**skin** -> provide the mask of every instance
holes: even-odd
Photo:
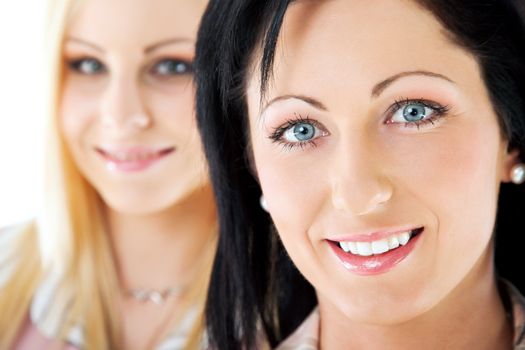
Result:
[[[333,0],[325,2],[299,1],[289,7],[277,46],[274,77],[261,103],[257,68],[249,78],[247,90],[251,139],[256,170],[274,223],[292,260],[317,291],[321,318],[320,345],[322,349],[360,348],[373,349],[508,349],[511,345],[512,330],[497,290],[494,275],[492,237],[500,182],[509,182],[510,169],[517,161],[517,152],[507,152],[507,141],[502,135],[476,60],[467,52],[453,43],[433,15],[411,1],[370,2]],[[362,276],[346,270],[326,241],[337,236],[394,230],[401,227],[425,228],[415,248],[402,262],[384,273]],[[447,108],[447,113],[419,126],[408,124],[399,112],[390,112],[396,102],[408,100],[427,100]],[[270,138],[275,130],[300,118],[317,129],[313,142],[297,145],[297,139],[282,136],[278,143]]]
[[[80,171],[102,198],[114,247],[120,281],[123,289],[134,288],[163,289],[174,286],[187,286],[195,276],[202,251],[213,243],[216,219],[212,193],[206,173],[206,168],[195,121],[192,65],[198,23],[206,5],[206,1],[160,0],[149,1],[135,0],[90,0],[84,2],[71,18],[66,34],[63,51],[64,65],[64,82],[61,103],[61,127],[68,149]],[[145,348],[176,308],[178,300],[174,297],[173,306],[160,306],[123,297],[120,301],[126,350]],[[152,166],[141,171],[127,172],[112,168],[96,149],[100,147],[168,147],[172,147],[176,150]],[[182,73],[170,68],[170,64],[176,65]]]

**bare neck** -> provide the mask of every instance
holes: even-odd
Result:
[[[354,322],[340,312],[328,302],[320,300],[321,325],[320,346],[321,350],[344,349],[376,349],[405,350],[428,349],[454,349],[507,350],[512,348],[512,326],[506,315],[493,272],[492,257],[489,253],[459,286],[448,296],[432,309],[412,320],[397,325],[379,326],[369,324],[365,325]],[[480,272],[483,277],[480,281]]]
[[[121,283],[125,288],[144,288],[161,289],[182,286],[191,281],[200,257],[209,245],[213,243],[216,237],[216,213],[212,191],[209,186],[195,192],[179,203],[163,211],[148,215],[128,215],[116,212],[108,209],[108,223]]]

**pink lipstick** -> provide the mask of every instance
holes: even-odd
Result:
[[[146,170],[159,162],[175,151],[174,147],[159,148],[155,149],[143,147],[117,148],[106,147],[102,148],[97,148],[94,149],[103,159],[106,163],[108,168],[113,171],[130,172],[138,172]]]
[[[419,228],[399,235],[393,234],[383,239],[371,242],[364,242],[361,240],[346,242],[342,242],[327,240],[331,248],[346,269],[359,275],[373,275],[385,273],[391,270],[407,257],[415,248],[425,228]]]

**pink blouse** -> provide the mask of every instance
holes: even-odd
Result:
[[[44,336],[32,323],[29,317],[25,320],[25,324],[21,331],[15,344],[12,350],[36,350],[34,349],[45,350],[49,349],[56,350],[79,350],[78,348],[68,344],[64,344],[59,347],[60,343],[57,341],[51,340]]]

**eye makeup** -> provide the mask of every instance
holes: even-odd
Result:
[[[66,59],[66,64],[69,70],[76,74],[90,76],[99,74],[107,72],[105,65],[99,60],[93,57],[89,56],[85,56],[83,57],[70,59]]]
[[[433,126],[441,118],[448,115],[450,108],[433,101],[420,98],[421,99],[410,99],[406,98],[401,100],[397,100],[387,111],[388,120],[385,120],[385,124],[390,125],[397,124],[402,125],[406,128],[415,127],[419,130],[421,128],[429,125]]]
[[[176,57],[162,57],[162,58],[155,60],[152,65],[148,69],[148,73],[160,79],[170,79],[179,76],[183,76],[192,75],[194,71],[193,64],[192,60],[183,59]]]
[[[438,122],[449,114],[450,107],[425,98],[398,98],[386,110],[383,114],[384,118],[383,124],[389,126],[401,127],[404,129],[414,129],[418,131],[421,129],[437,126]],[[320,138],[331,135],[329,131],[322,123],[308,115],[304,116],[298,113],[294,113],[292,117],[284,120],[284,122],[271,130],[268,137],[272,142],[280,145],[287,150],[291,150],[297,147],[304,150],[308,147],[317,147]]]
[[[328,130],[321,123],[314,119],[311,119],[307,114],[306,118],[299,114],[295,113],[294,118],[286,120],[285,122],[273,130],[269,137],[273,142],[282,145],[285,149],[290,150],[296,147],[303,149],[307,147],[316,147],[317,145],[318,138],[328,136],[329,134]]]

